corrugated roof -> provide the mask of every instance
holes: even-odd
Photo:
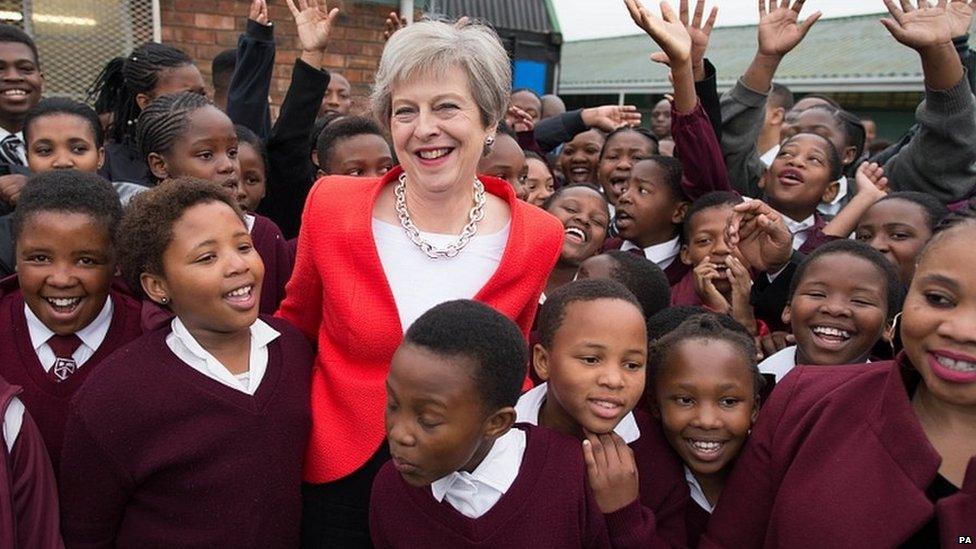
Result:
[[[492,24],[495,28],[533,32],[545,34],[553,32],[558,32],[550,22],[545,0],[437,0],[429,3],[431,11],[453,18],[464,16],[485,20]]]
[[[802,43],[788,55],[777,71],[776,81],[789,86],[795,91],[921,91],[923,78],[919,58],[914,52],[896,42],[878,21],[879,14],[822,20],[816,24]],[[639,35],[563,43],[559,94],[633,93],[660,93],[671,90],[667,68],[649,61],[649,53],[660,50],[647,35]],[[757,46],[755,26],[717,28],[713,32],[707,56],[716,66],[720,90],[729,88],[746,69],[754,54]]]

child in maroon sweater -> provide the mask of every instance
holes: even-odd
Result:
[[[32,177],[23,192],[14,219],[14,234],[17,245],[17,275],[0,283],[0,375],[23,389],[20,397],[34,419],[56,468],[59,461],[63,432],[70,399],[107,356],[140,335],[140,302],[110,288],[116,269],[116,235],[122,212],[118,196],[110,184],[97,175],[70,170],[54,170]]]
[[[473,301],[459,300],[437,305],[412,324],[393,358],[387,383],[386,429],[393,460],[384,465],[373,485],[370,509],[370,533],[376,547],[609,547],[604,520],[585,481],[583,460],[575,441],[552,432],[527,426],[512,427],[516,419],[514,405],[522,385],[526,355],[525,342],[517,326],[497,311]]]
[[[184,176],[193,177],[216,183],[228,189],[235,197],[240,208],[246,210],[249,201],[238,155],[239,142],[235,128],[230,119],[205,97],[193,92],[183,92],[161,96],[148,105],[139,116],[137,131],[140,147],[152,173],[157,181]],[[293,253],[276,224],[268,218],[246,211],[245,222],[255,247],[265,266],[265,275],[261,293],[260,310],[261,314],[273,314],[284,296],[284,287],[290,277],[294,261]]]
[[[305,337],[284,321],[258,316],[263,266],[236,202],[218,186],[198,179],[175,179],[135,197],[120,228],[122,270],[130,285],[176,315],[171,323],[132,342],[109,358],[73,399],[65,431],[61,470],[62,531],[68,546],[239,547],[296,547],[299,541],[301,469],[309,425],[309,383],[312,354]]]
[[[614,547],[666,547],[683,545],[686,540],[684,516],[688,493],[680,462],[669,448],[659,426],[647,414],[634,410],[644,390],[647,343],[644,315],[634,296],[618,282],[605,279],[589,279],[568,283],[549,295],[538,317],[540,340],[533,348],[533,361],[537,376],[547,381],[526,393],[517,402],[518,421],[546,427],[571,436],[582,442],[589,480],[598,504],[605,515],[610,538]]]

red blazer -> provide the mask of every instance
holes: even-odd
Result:
[[[844,366],[801,366],[784,378],[761,413],[750,438],[725,487],[700,546],[705,547],[898,547],[937,515],[942,547],[956,547],[959,536],[976,537],[976,455],[969,463],[962,491],[931,504],[924,493],[936,475],[942,459],[927,439],[911,407],[906,384],[916,383],[917,375],[905,368],[902,360]]]
[[[318,346],[311,384],[312,427],[305,459],[305,481],[323,483],[346,477],[368,461],[384,440],[385,381],[393,355],[403,336],[398,312],[377,251],[371,227],[373,207],[381,188],[399,178],[400,168],[393,169],[382,178],[326,177],[319,180],[309,193],[302,219],[295,268],[277,315],[293,323]],[[474,298],[491,306],[513,319],[527,336],[551,269],[560,255],[564,230],[560,221],[542,210],[517,200],[510,185],[500,179],[479,176],[487,191],[508,201],[511,213],[510,233],[499,267]]]

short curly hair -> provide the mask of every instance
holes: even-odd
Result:
[[[108,181],[96,174],[74,170],[52,170],[31,176],[24,188],[19,199],[17,207],[12,216],[12,231],[15,242],[19,237],[21,232],[32,216],[42,212],[60,212],[85,214],[105,227],[114,246],[117,242],[117,237],[122,214],[122,207],[117,193]]]
[[[496,32],[486,25],[475,23],[460,26],[438,21],[425,21],[412,24],[394,34],[386,44],[375,77],[375,82],[371,96],[371,109],[375,119],[385,131],[389,131],[393,90],[396,84],[414,77],[430,75],[437,76],[454,67],[460,68],[466,74],[471,93],[480,111],[482,127],[487,128],[495,125],[503,119],[509,105],[512,75],[510,60]]]
[[[455,300],[439,304],[422,315],[410,326],[404,337],[404,343],[422,347],[440,355],[459,358],[470,369],[474,386],[481,395],[483,410],[489,414],[501,408],[515,405],[520,393],[525,376],[528,359],[527,343],[518,326],[503,314],[482,303],[470,300]]]
[[[162,257],[173,239],[173,227],[187,209],[200,204],[219,202],[227,204],[244,223],[244,216],[236,201],[224,188],[212,182],[189,177],[182,177],[170,180],[134,197],[127,208],[119,229],[119,264],[124,278],[131,288],[145,297],[141,283],[141,274],[148,273],[158,275],[163,275]]]
[[[616,280],[591,278],[574,281],[560,287],[548,295],[539,312],[537,322],[539,338],[539,342],[543,347],[551,348],[556,335],[565,320],[566,310],[569,305],[576,302],[590,302],[602,299],[611,299],[620,300],[633,305],[644,318],[643,308],[634,295],[622,284]]]

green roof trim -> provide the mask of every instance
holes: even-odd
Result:
[[[781,64],[775,80],[799,92],[832,91],[867,92],[921,91],[923,87],[921,64],[917,55],[894,40],[879,22],[880,14],[821,20],[815,25],[806,38]],[[559,87],[559,94],[650,93],[663,93],[671,90],[667,68],[649,61],[649,53],[660,50],[646,34],[563,43],[562,48]],[[713,32],[706,57],[716,66],[719,89],[729,89],[744,72],[753,58],[757,46],[755,25],[717,28]]]

